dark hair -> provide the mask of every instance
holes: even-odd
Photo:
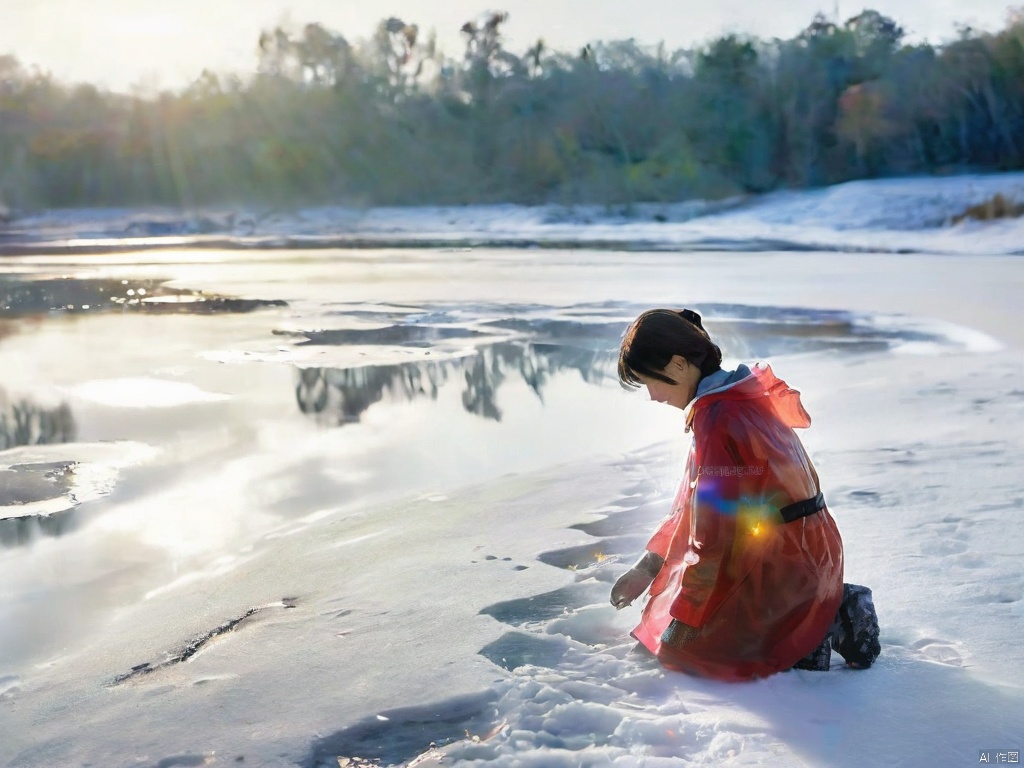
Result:
[[[721,369],[722,354],[720,348],[713,343],[701,323],[700,315],[692,310],[651,309],[644,312],[627,328],[620,346],[618,369],[619,380],[623,387],[635,388],[641,385],[639,374],[671,384],[678,384],[662,372],[668,365],[674,355],[679,355],[699,369],[702,378]]]

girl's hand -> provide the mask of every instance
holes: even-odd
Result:
[[[648,588],[653,581],[654,575],[639,570],[634,567],[629,570],[616,581],[611,591],[610,602],[617,610],[628,606]]]
[[[648,588],[664,564],[663,557],[649,551],[645,551],[633,566],[617,580],[612,589],[610,601],[616,609],[622,609],[630,604]]]

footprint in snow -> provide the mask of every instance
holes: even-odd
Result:
[[[967,552],[969,548],[967,544],[961,541],[945,539],[939,539],[939,540],[926,543],[921,546],[921,552],[926,555],[936,555],[940,556],[959,555]]]
[[[19,691],[21,682],[20,678],[14,675],[8,675],[4,676],[0,676],[0,699],[11,698]]]
[[[913,643],[911,647],[926,660],[952,667],[963,667],[963,658],[959,651],[951,644],[945,641],[933,638],[924,638]]]
[[[1009,604],[1019,602],[1024,598],[1024,587],[1018,584],[1000,587],[996,587],[985,595],[985,602],[1003,604]]]

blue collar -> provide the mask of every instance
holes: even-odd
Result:
[[[741,363],[732,371],[721,369],[710,374],[702,378],[698,383],[695,397],[699,397],[711,391],[734,383],[752,374],[751,371],[747,365]]]

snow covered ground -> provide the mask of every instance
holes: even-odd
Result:
[[[0,521],[0,764],[15,766],[365,765],[628,766],[957,766],[1024,749],[1024,485],[1019,481],[1024,433],[1024,262],[995,247],[1012,221],[977,226],[973,240],[952,228],[889,232],[925,251],[945,237],[969,254],[801,252],[624,253],[582,250],[168,251],[155,254],[36,254],[0,262],[4,285],[18,288],[0,321],[0,419],[38,436],[60,424],[66,441],[0,451],[5,506],[54,524]],[[628,651],[640,604],[617,613],[606,601],[611,581],[631,562],[669,505],[686,447],[683,414],[618,389],[604,353],[639,307],[694,306],[724,348],[727,366],[762,357],[801,394],[814,424],[803,436],[846,544],[846,580],[871,586],[882,624],[882,656],[872,670],[792,671],[750,684],[723,684],[672,673]],[[866,242],[883,228],[851,215],[842,196],[925,196],[927,189],[887,182],[775,199],[776,226],[827,217],[828,231]],[[147,296],[233,296],[280,303],[214,304],[206,315],[154,310],[138,298],[141,284]],[[718,213],[721,239],[749,236],[732,225],[746,212]],[[36,307],[57,285],[64,309],[39,316]],[[942,204],[955,211],[973,192],[962,187]],[[108,310],[94,297],[121,291]]]
[[[639,204],[632,206],[529,206],[505,205],[359,209],[327,206],[294,211],[204,210],[187,215],[169,210],[74,209],[23,216],[0,232],[0,252],[46,252],[56,247],[78,249],[218,246],[223,247],[433,246],[522,246],[694,250],[817,250],[946,253],[1024,253],[1024,218],[954,224],[952,220],[969,208],[1001,194],[1008,202],[1024,203],[1024,173],[856,181],[812,191],[786,192],[709,203]]]

